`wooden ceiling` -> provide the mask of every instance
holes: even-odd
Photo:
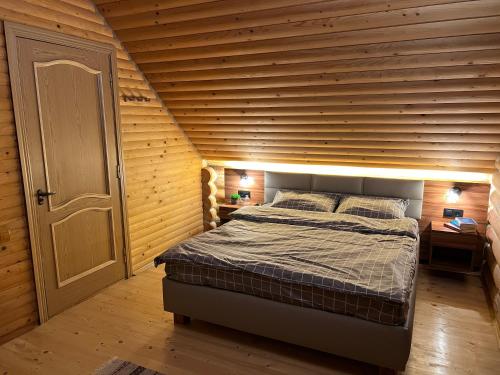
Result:
[[[329,0],[218,0],[96,0],[98,7],[134,59],[203,156],[209,160],[245,160],[277,162],[463,170],[492,172],[500,147],[500,0]]]

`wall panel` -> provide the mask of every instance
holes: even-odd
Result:
[[[434,181],[425,181],[424,192],[424,199],[422,217],[419,224],[421,235],[421,249],[420,258],[427,261],[429,256],[430,234],[430,225],[431,221],[446,221],[450,219],[443,219],[443,208],[454,208],[464,210],[464,216],[474,218],[478,223],[478,229],[483,237],[485,234],[485,228],[487,223],[488,201],[490,186],[489,184],[461,183]],[[462,191],[458,203],[447,203],[445,197],[448,190],[454,186],[459,187]]]
[[[142,2],[99,0],[99,8],[200,152],[207,160],[240,160],[324,164],[378,166],[492,172],[500,141],[500,3],[496,0],[364,0],[196,1],[192,0]]]
[[[17,144],[16,131],[11,100],[5,41],[2,22],[0,22],[0,224],[8,233],[7,237],[0,243],[0,343],[28,329],[38,322],[36,299],[28,232],[23,188]]]
[[[26,0],[1,0],[0,5],[0,20],[7,20],[36,26],[114,45],[117,49],[120,94],[141,95],[151,98],[150,102],[137,103],[120,101],[122,121],[122,138],[124,151],[132,264],[134,270],[146,265],[160,252],[172,245],[202,230],[201,201],[192,197],[199,197],[201,193],[200,175],[201,161],[199,154],[162,103],[99,13],[92,2],[85,0],[46,0],[42,1]],[[0,245],[0,342],[20,333],[37,323],[36,305],[22,185],[9,83],[8,68],[2,29],[0,37],[0,226],[9,227],[11,234],[10,242]]]
[[[250,201],[256,203],[264,203],[264,171],[248,170],[241,170],[225,168],[224,171],[224,184],[223,188],[224,192],[224,197],[226,201],[230,199],[231,194],[238,193],[238,190],[250,191],[251,197]],[[241,181],[241,175],[246,174],[253,182],[247,186],[242,186]]]
[[[497,326],[500,334],[500,248],[500,158],[496,161],[497,172],[493,175],[492,182],[492,186],[489,204],[488,217],[489,225],[487,231],[487,235],[490,245],[487,249],[487,263],[488,267],[485,267],[485,277],[489,290],[489,294],[497,321]]]

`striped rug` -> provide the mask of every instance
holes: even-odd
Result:
[[[150,369],[145,368],[141,366],[128,361],[125,361],[118,358],[113,358],[108,362],[94,372],[94,375],[165,375]]]

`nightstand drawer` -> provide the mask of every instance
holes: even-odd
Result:
[[[433,246],[441,246],[451,248],[469,249],[474,251],[478,250],[478,244],[479,240],[478,235],[474,234],[450,233],[433,231],[431,235],[432,237],[431,241]]]

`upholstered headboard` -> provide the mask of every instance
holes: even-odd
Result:
[[[410,203],[406,211],[405,216],[417,219],[421,219],[424,185],[423,181],[375,178],[304,174],[283,173],[273,172],[265,172],[264,183],[264,194],[265,202],[267,203],[272,201],[278,189],[284,189],[308,191],[316,191],[387,197],[409,199]]]

